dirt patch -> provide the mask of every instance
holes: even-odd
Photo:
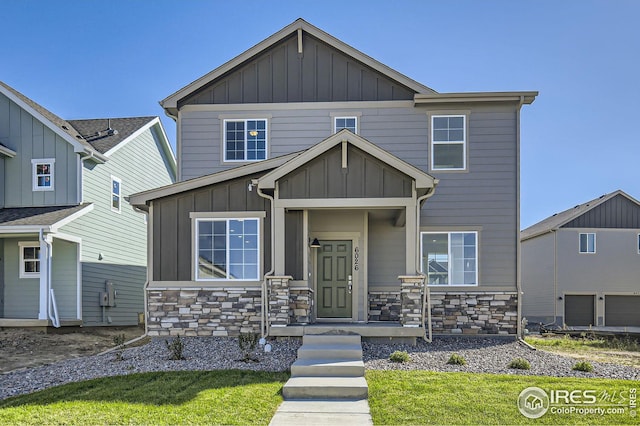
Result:
[[[65,328],[49,330],[45,332],[41,330],[5,328],[0,330],[0,374],[19,369],[35,367],[49,364],[66,359],[98,354],[105,350],[116,346],[115,342],[117,337],[124,335],[124,340],[129,341],[144,334],[144,328],[137,327],[99,327]]]

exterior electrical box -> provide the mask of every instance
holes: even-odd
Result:
[[[100,306],[111,307],[115,307],[116,305],[115,299],[117,294],[113,282],[109,281],[106,281],[105,286],[105,291],[100,293]]]

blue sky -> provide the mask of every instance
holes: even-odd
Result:
[[[439,92],[536,90],[541,93],[533,105],[523,107],[521,135],[521,222],[523,228],[560,211],[619,188],[640,199],[640,132],[637,126],[640,91],[640,0],[445,1],[409,0],[244,1],[164,0],[1,1],[0,10],[0,79],[65,119],[160,115],[170,140],[175,143],[175,125],[161,110],[158,101],[239,54],[300,17],[385,64]]]

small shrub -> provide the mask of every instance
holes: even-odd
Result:
[[[593,365],[586,361],[578,361],[572,368],[572,370],[587,372],[593,372],[594,370]]]
[[[447,362],[447,364],[456,365],[466,365],[466,361],[464,357],[456,353],[453,353]]]
[[[393,362],[402,363],[409,362],[410,358],[409,354],[405,351],[395,351],[390,355],[389,359]]]
[[[182,341],[179,336],[175,336],[177,337],[171,341],[165,340],[166,345],[170,353],[169,360],[184,360],[185,358],[183,354],[184,346]]]
[[[124,346],[125,340],[125,334],[119,334],[114,336],[113,335],[113,339],[114,345],[119,348],[115,351],[116,361],[122,361],[124,360],[123,355],[124,350],[127,346]]]
[[[243,357],[242,361],[247,362],[251,361],[255,362],[259,361],[257,357],[251,355],[253,351],[254,351],[259,339],[258,333],[240,333],[238,340],[239,346],[243,353]]]
[[[528,370],[531,368],[530,363],[526,359],[520,358],[516,358],[509,363],[508,367],[513,369]]]

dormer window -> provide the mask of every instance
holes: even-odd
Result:
[[[230,162],[251,161],[259,161],[267,158],[267,119],[251,119],[247,120],[224,120],[224,161]]]
[[[54,167],[55,159],[32,159],[32,187],[33,191],[54,191]]]

